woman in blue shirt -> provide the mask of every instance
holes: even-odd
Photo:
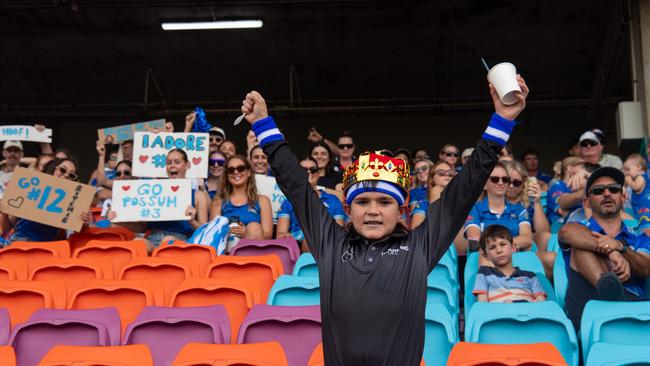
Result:
[[[238,222],[237,226],[231,226],[230,234],[239,238],[256,239],[272,239],[273,225],[272,210],[269,198],[258,194],[252,167],[248,159],[240,155],[234,155],[226,161],[226,167],[223,174],[220,191],[210,203],[210,220],[218,216],[224,216],[232,222]]]
[[[222,152],[216,151],[212,151],[209,156],[209,165],[208,178],[205,184],[206,189],[208,193],[210,200],[214,199],[221,185],[221,179],[223,175],[224,168],[226,159]]]
[[[478,241],[482,231],[490,225],[497,224],[504,226],[509,229],[513,237],[513,244],[520,250],[529,250],[533,241],[533,236],[531,226],[526,208],[520,204],[511,204],[506,198],[506,191],[511,181],[510,177],[502,163],[498,163],[493,170],[485,186],[485,197],[477,202],[474,206],[467,219],[465,225],[465,231],[467,239],[471,241],[475,240]]]
[[[330,215],[339,225],[343,226],[345,222],[346,216],[342,205],[338,197],[328,193],[323,189],[318,189],[317,184],[319,176],[318,171],[318,166],[315,160],[310,156],[300,162],[301,166],[306,169],[308,176],[308,180],[313,189],[316,191],[327,210]],[[292,206],[289,200],[284,200],[278,213],[277,238],[292,237],[298,241],[303,241],[305,238]],[[305,244],[304,251],[306,252],[309,250]]]

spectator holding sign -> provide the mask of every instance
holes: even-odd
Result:
[[[192,189],[192,198],[193,205],[188,207],[186,211],[186,216],[189,216],[189,220],[169,221],[151,222],[147,222],[147,227],[151,232],[147,238],[154,246],[158,246],[162,242],[166,242],[169,240],[177,240],[186,241],[192,234],[194,230],[208,221],[208,198],[206,193],[197,189]],[[190,167],[187,155],[183,149],[171,149],[167,155],[166,164],[166,171],[169,178],[176,179],[185,179],[186,174]]]
[[[231,228],[231,234],[239,238],[256,239],[271,239],[273,234],[273,218],[271,203],[268,197],[258,194],[255,179],[250,162],[244,156],[236,155],[226,161],[225,176],[222,177],[222,185],[219,193],[212,201],[210,205],[210,221],[219,216],[223,216],[229,219],[231,223],[238,223],[238,225]]]
[[[299,163],[307,172],[308,181],[312,188],[316,191],[327,210],[329,214],[339,225],[343,226],[345,222],[346,216],[340,201],[337,197],[328,193],[323,189],[317,188],[318,174],[318,166],[314,159],[307,157]],[[282,204],[278,215],[277,238],[292,237],[298,241],[299,245],[304,241],[305,237],[292,205],[289,200],[285,200]],[[306,245],[303,251],[309,251]]]
[[[19,167],[20,161],[24,154],[23,151],[23,144],[19,141],[14,140],[4,141],[2,153],[5,161],[4,165],[0,171],[0,194],[5,191],[16,167]]]

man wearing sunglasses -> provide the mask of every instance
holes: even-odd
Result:
[[[592,214],[591,218],[580,223],[569,223],[563,226],[559,233],[559,239],[561,247],[570,249],[570,265],[568,269],[568,278],[569,282],[566,299],[566,307],[569,317],[578,331],[582,312],[588,301],[594,299],[610,301],[622,301],[643,299],[647,297],[644,281],[650,277],[650,237],[630,231],[623,222],[621,212],[626,196],[623,186],[625,179],[622,171],[609,167],[603,167],[593,172],[587,182],[585,189],[584,207],[591,209]]]
[[[622,170],[623,164],[620,158],[615,155],[603,153],[604,147],[604,137],[601,131],[600,135],[603,140],[599,139],[598,135],[591,131],[586,131],[581,135],[579,139],[580,157],[588,163],[597,164],[603,167],[611,167]]]
[[[7,187],[15,169],[15,168],[19,166],[21,158],[23,157],[23,146],[21,142],[13,140],[9,140],[4,143],[2,152],[2,156],[5,161],[4,165],[0,171],[0,198],[4,191]]]

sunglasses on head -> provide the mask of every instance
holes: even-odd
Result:
[[[68,171],[64,166],[60,166],[57,168],[62,174],[62,175],[70,179],[70,180],[77,181],[78,179],[77,173]]]
[[[127,177],[132,175],[130,174],[132,174],[130,170],[117,170],[116,173],[116,177]]]
[[[448,157],[457,157],[460,155],[456,152],[444,152],[443,154]]]
[[[225,160],[223,159],[209,159],[209,165],[212,166],[222,166],[225,164]]]
[[[352,149],[354,146],[354,144],[338,144],[339,149]]]
[[[416,168],[412,171],[416,174],[423,172],[425,172],[429,170],[431,168],[427,165],[426,165],[419,168]]]
[[[514,179],[516,180],[511,180],[510,183],[513,187],[518,187],[522,186],[523,182],[523,180],[518,180]]]
[[[581,147],[593,147],[598,145],[600,143],[592,140],[583,140],[580,144]]]
[[[493,184],[498,184],[500,180],[503,184],[509,184],[511,181],[510,177],[506,176],[490,176],[489,179]]]
[[[243,173],[243,172],[248,170],[248,168],[244,165],[241,165],[233,167],[228,167],[226,170],[228,174],[233,174],[236,172]]]
[[[317,174],[319,170],[318,169],[318,168],[314,166],[314,167],[305,168],[305,170],[306,170],[308,174]]]
[[[596,196],[604,194],[605,190],[607,190],[612,194],[617,194],[621,192],[622,188],[620,184],[612,184],[608,185],[600,185],[594,186],[589,189],[589,194],[598,195]]]
[[[436,170],[435,173],[436,175],[441,176],[453,177],[454,176],[454,172],[451,170],[447,170],[439,169],[441,170]]]

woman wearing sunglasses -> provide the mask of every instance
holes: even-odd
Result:
[[[158,246],[162,242],[166,242],[169,240],[178,240],[185,241],[192,235],[193,231],[208,221],[208,210],[209,200],[207,194],[197,188],[192,187],[191,196],[192,206],[188,206],[185,213],[191,219],[187,220],[147,222],[147,226],[151,233],[147,238],[154,246]],[[173,149],[168,152],[166,162],[166,171],[169,178],[176,179],[185,179],[187,171],[190,167],[187,155],[182,149]]]
[[[411,230],[417,227],[425,220],[427,210],[429,205],[439,199],[442,192],[447,185],[451,180],[455,174],[455,171],[451,165],[445,161],[437,161],[428,171],[426,187],[427,187],[425,196],[420,200],[415,202],[412,207],[411,214]]]
[[[337,196],[328,193],[323,189],[317,189],[318,175],[318,166],[315,160],[308,156],[299,163],[306,170],[308,181],[312,188],[316,191],[327,210],[329,214],[339,225],[344,226],[346,217],[342,204]],[[289,200],[284,200],[278,213],[277,238],[292,237],[298,242],[300,247],[304,243],[305,245],[302,249],[303,252],[308,252],[309,250],[306,242],[304,241],[305,237],[295,213],[294,209]]]
[[[208,178],[205,184],[210,200],[214,199],[214,198],[218,192],[221,185],[221,179],[223,175],[226,158],[220,151],[215,151],[209,154],[209,171]]]
[[[49,241],[53,241],[58,239],[60,235],[64,235],[64,231],[58,228],[9,215],[7,215],[9,223],[14,229],[14,234],[10,237],[9,242],[22,241],[30,241],[34,242]],[[76,172],[77,166],[74,161],[67,159],[54,159],[45,166],[43,173],[51,175],[58,178],[74,181],[78,181],[78,176]],[[91,217],[87,211],[82,214],[82,220],[87,223]]]
[[[226,167],[222,178],[220,191],[210,203],[210,221],[219,216],[223,216],[229,219],[231,224],[237,222],[238,226],[231,226],[230,233],[238,238],[257,239],[272,239],[273,225],[272,210],[270,200],[265,196],[258,194],[255,179],[250,162],[244,156],[236,155],[226,161]]]
[[[485,185],[484,198],[478,201],[472,209],[465,223],[465,230],[466,236],[470,244],[470,249],[474,251],[483,230],[491,225],[498,224],[504,226],[509,229],[513,237],[513,244],[520,250],[527,250],[531,247],[533,240],[532,228],[528,217],[528,213],[525,207],[518,203],[510,203],[506,198],[506,192],[511,182],[511,179],[502,163],[498,163],[493,170],[488,180]]]
[[[442,147],[437,158],[441,161],[443,161],[452,166],[453,169],[455,169],[460,155],[459,150],[455,145],[451,144],[447,144]]]

